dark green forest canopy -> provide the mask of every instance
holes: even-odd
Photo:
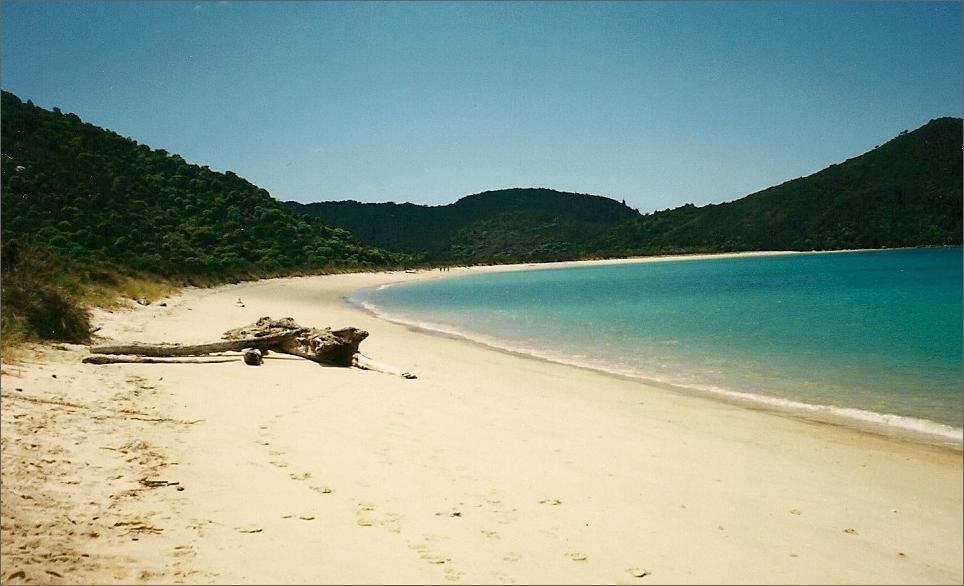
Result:
[[[44,247],[62,258],[81,263],[108,262],[114,266],[170,277],[201,277],[218,280],[343,268],[376,267],[412,262],[410,257],[359,244],[345,229],[328,227],[317,220],[293,213],[263,190],[229,171],[221,173],[185,161],[181,156],[152,148],[85,122],[75,115],[42,109],[3,91],[0,112],[2,119],[2,240],[17,240]]]
[[[428,260],[506,262],[575,258],[598,247],[597,242],[612,226],[640,216],[637,211],[606,197],[560,192],[548,189],[506,189],[467,196],[450,205],[432,206],[387,203],[367,204],[351,201],[304,204],[286,202],[291,208],[331,224],[349,229],[361,240],[391,249],[425,255]]]
[[[348,201],[302,204],[287,202],[289,207],[330,224],[351,230],[362,242],[415,254],[440,262],[511,262],[654,254],[759,250],[821,250],[962,244],[962,121],[958,118],[938,118],[912,132],[906,132],[867,153],[815,173],[727,203],[698,207],[691,205],[644,215],[608,198],[540,189],[512,189],[471,195],[449,205],[435,207],[393,203],[371,204]]]
[[[670,249],[735,251],[746,250],[829,250],[836,249],[960,245],[962,241],[962,120],[958,118],[938,118],[912,132],[906,132],[864,154],[805,177],[792,180],[728,203],[700,207],[688,206],[651,214],[620,226],[613,232],[608,245],[614,248],[662,250]]]
[[[60,257],[86,262],[104,262],[165,276],[202,276],[226,279],[348,267],[370,267],[412,263],[414,256],[433,262],[514,262],[682,252],[787,249],[805,250],[961,244],[962,124],[959,118],[939,118],[912,132],[907,132],[861,156],[728,203],[698,207],[690,205],[645,215],[606,197],[541,189],[506,189],[467,196],[450,205],[366,204],[353,201],[281,204],[268,193],[231,172],[218,173],[81,121],[76,115],[44,110],[5,92],[2,96],[2,237],[45,246]]]

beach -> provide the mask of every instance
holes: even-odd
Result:
[[[71,345],[36,347],[20,364],[4,364],[2,380],[2,576],[4,583],[606,583],[961,583],[964,577],[962,452],[774,414],[583,369],[512,354],[379,319],[342,299],[357,288],[491,269],[453,269],[449,271],[366,273],[269,280],[193,290],[147,305],[94,314],[103,340],[196,343],[216,341],[223,332],[270,315],[317,327],[355,326],[371,333],[360,348],[366,356],[418,375],[414,381],[381,372],[323,366],[290,356],[269,354],[257,369],[236,361],[214,364],[80,364],[87,348]]]

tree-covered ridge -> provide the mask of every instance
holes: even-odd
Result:
[[[698,207],[693,205],[642,215],[608,198],[538,189],[514,189],[470,195],[451,205],[433,207],[408,204],[365,204],[353,201],[301,204],[286,202],[292,208],[353,232],[363,242],[416,254],[441,262],[511,262],[690,252],[712,252],[758,250],[818,250],[962,244],[962,119],[941,117],[912,132],[906,132],[866,153],[803,178],[795,179],[732,202]]]
[[[330,224],[348,229],[362,241],[390,249],[425,255],[428,260],[474,262],[546,261],[579,257],[597,248],[599,239],[604,237],[613,226],[639,216],[638,212],[618,202],[601,196],[560,192],[548,189],[523,189],[519,188],[485,192],[464,197],[452,204],[442,206],[344,201],[304,204],[285,202],[292,208]]]
[[[960,245],[962,241],[962,120],[958,118],[938,118],[912,132],[906,132],[864,154],[805,177],[792,180],[728,203],[701,207],[687,206],[647,215],[618,227],[605,245],[612,250],[635,251],[709,250],[714,251],[787,249],[792,250],[898,247],[936,245]]]
[[[83,263],[100,262],[169,277],[203,277],[216,280],[343,267],[379,266],[410,261],[410,257],[358,244],[348,232],[293,213],[263,190],[229,171],[223,174],[185,161],[181,156],[152,148],[82,121],[77,115],[44,110],[7,92],[2,92],[2,235],[5,242],[14,239],[45,247],[62,257]]]

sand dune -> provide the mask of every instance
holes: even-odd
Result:
[[[270,354],[264,364],[82,365],[82,347],[41,348],[23,365],[4,365],[2,385],[2,578],[4,583],[158,582],[165,583],[962,583],[962,453],[904,442],[721,403],[575,368],[528,359],[383,322],[340,301],[353,288],[440,275],[428,272],[294,278],[188,291],[159,305],[98,314],[101,336],[117,340],[203,342],[262,316],[289,316],[306,325],[359,326],[372,334],[361,346],[366,355],[418,374],[417,380],[355,369],[326,368],[300,359]]]

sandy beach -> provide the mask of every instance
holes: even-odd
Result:
[[[724,403],[583,369],[521,357],[381,320],[342,301],[351,290],[397,281],[441,277],[439,270],[291,278],[185,291],[171,299],[95,315],[102,340],[195,343],[217,340],[224,331],[271,315],[318,327],[354,325],[371,333],[360,349],[368,356],[417,374],[417,380],[357,369],[328,368],[294,357],[272,354],[256,369],[237,361],[215,364],[81,365],[85,346],[36,346],[22,363],[2,366],[2,579],[4,583],[464,583],[468,584],[877,583],[959,583],[964,579],[964,526],[962,453]],[[453,269],[447,276],[479,269]]]

